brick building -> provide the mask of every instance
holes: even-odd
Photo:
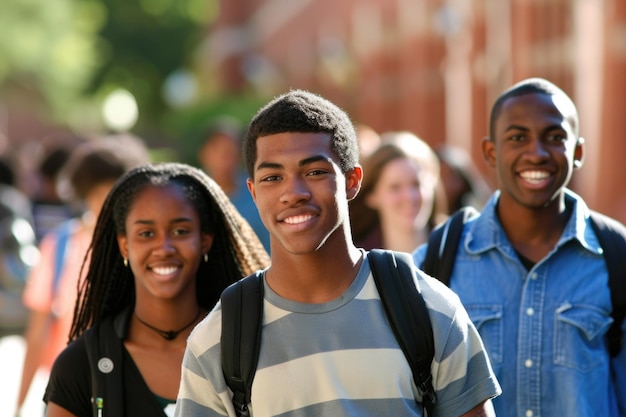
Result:
[[[208,31],[204,58],[211,77],[218,77],[217,84],[227,92],[255,91],[270,97],[291,88],[305,88],[319,93],[344,107],[356,123],[364,123],[379,131],[405,129],[411,130],[435,146],[444,142],[463,146],[470,150],[478,166],[488,173],[477,144],[487,133],[488,111],[495,97],[514,82],[532,76],[546,77],[558,84],[572,96],[579,108],[582,134],[587,140],[586,166],[575,174],[572,187],[586,198],[591,206],[626,222],[626,195],[622,184],[626,178],[626,142],[620,136],[626,129],[626,118],[619,103],[626,92],[626,1],[616,0],[222,0],[220,19]]]

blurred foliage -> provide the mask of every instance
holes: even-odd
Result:
[[[0,92],[12,89],[36,91],[43,98],[51,116],[59,122],[93,124],[99,113],[99,108],[106,94],[117,88],[123,88],[135,95],[140,111],[139,122],[135,130],[139,132],[147,125],[152,130],[158,129],[165,114],[170,111],[162,96],[163,85],[168,75],[180,69],[193,66],[192,57],[204,30],[217,15],[219,5],[217,0],[27,0],[3,0],[0,18]]]
[[[152,124],[158,121],[168,109],[162,95],[162,87],[168,75],[182,68],[192,65],[191,58],[205,28],[214,17],[217,11],[217,1],[201,0],[141,0],[134,2],[123,0],[104,0],[110,16],[100,33],[108,47],[102,64],[94,74],[88,93],[95,93],[121,87],[127,89],[136,97],[140,110],[139,128],[144,123]]]
[[[106,19],[105,8],[97,1],[87,1],[57,0],[53,2],[45,0],[3,0],[0,22],[0,86],[7,84],[16,85],[23,89],[38,91],[45,99],[51,109],[59,114],[68,108],[67,104],[84,90],[98,65],[100,58],[97,52],[101,43],[97,33]]]
[[[198,166],[198,150],[204,139],[203,135],[214,121],[226,116],[240,123],[243,132],[250,120],[262,106],[266,103],[268,98],[252,94],[242,94],[237,96],[233,95],[219,96],[200,105],[173,113],[164,121],[165,128],[173,132],[181,132],[174,142],[179,158],[183,162]]]

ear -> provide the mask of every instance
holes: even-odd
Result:
[[[575,169],[578,169],[582,167],[584,160],[584,145],[585,141],[583,137],[579,137],[575,146],[574,153],[574,158],[573,165]]]
[[[254,182],[252,178],[247,178],[246,183],[248,190],[250,193],[254,202],[256,203],[256,196]]]
[[[201,237],[201,241],[202,253],[203,256],[209,252],[212,246],[214,239],[214,235],[212,234],[206,233],[202,233]]]
[[[482,141],[482,145],[483,157],[487,164],[491,167],[495,167],[496,163],[496,155],[495,144],[493,140],[489,137],[484,137]]]
[[[351,169],[347,171],[345,175],[346,181],[346,192],[348,200],[351,200],[355,198],[359,191],[361,186],[363,175],[362,167],[358,164]]]
[[[121,256],[125,259],[128,259],[128,240],[126,236],[124,235],[117,235],[117,241]]]

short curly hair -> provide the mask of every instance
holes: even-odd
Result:
[[[358,165],[359,151],[355,128],[346,112],[328,100],[316,94],[302,90],[292,90],[275,98],[263,107],[259,111],[252,119],[249,125],[243,141],[244,160],[245,166],[250,177],[254,177],[254,166],[257,156],[257,138],[287,132],[310,133],[331,133],[331,148],[338,158],[340,167],[344,173]]]
[[[513,97],[517,97],[528,94],[543,94],[551,96],[557,96],[570,106],[570,113],[569,121],[577,137],[579,134],[579,120],[576,107],[571,98],[560,88],[555,84],[548,80],[542,78],[534,77],[520,81],[504,91],[497,99],[494,103],[491,110],[489,121],[489,133],[492,140],[495,138],[495,124],[501,113],[504,103],[509,99]]]

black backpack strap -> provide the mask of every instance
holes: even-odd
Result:
[[[233,393],[233,404],[238,417],[250,416],[248,405],[251,400],[251,388],[256,370],[260,347],[263,307],[263,272],[257,272],[233,284],[224,290],[221,296],[222,321],[221,344],[222,365],[225,381]]]
[[[393,332],[411,367],[414,381],[423,398],[423,405],[428,415],[432,415],[432,409],[436,400],[434,389],[432,385],[431,367],[434,355],[434,339],[430,319],[426,305],[417,285],[417,281],[415,269],[411,256],[405,253],[374,249],[369,252],[368,256],[369,264],[386,313],[391,325]]]
[[[105,320],[100,324],[87,330],[84,334],[91,376],[93,417],[124,417],[124,404],[122,354],[122,342],[115,331],[111,320]]]
[[[614,320],[607,334],[610,355],[615,356],[619,354],[624,344],[624,337],[621,328],[626,312],[626,227],[619,222],[595,211],[591,211],[591,224],[602,248],[604,252],[604,258],[607,268],[613,309],[611,314]]]
[[[458,210],[445,222],[432,231],[429,238],[426,254],[422,264],[421,269],[428,274],[438,279],[448,287],[454,266],[456,255],[464,224],[470,219],[478,214],[477,210],[470,206],[465,206]]]

